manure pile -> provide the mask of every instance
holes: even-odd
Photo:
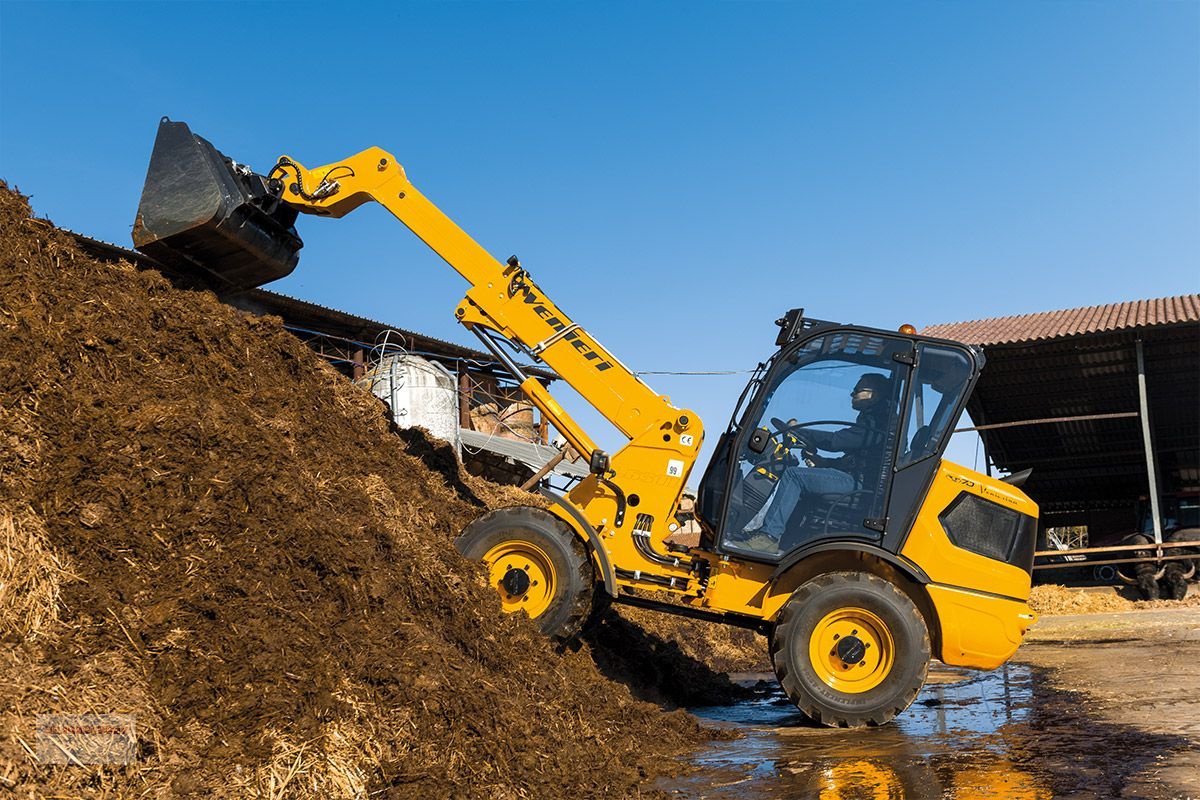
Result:
[[[0,183],[0,638],[0,793],[20,797],[358,798],[370,797],[624,797],[705,734],[689,716],[634,699],[627,687],[602,676],[587,648],[558,653],[523,616],[503,616],[478,567],[461,560],[450,544],[457,531],[485,507],[519,501],[511,491],[460,475],[451,455],[416,436],[396,437],[376,400],[344,380],[270,318],[248,318],[204,293],[178,291],[157,274],[89,259],[48,222],[32,219],[26,200]],[[39,765],[32,757],[38,713],[135,713],[139,746],[134,764],[96,768]]]

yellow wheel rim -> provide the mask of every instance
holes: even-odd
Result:
[[[507,613],[525,611],[530,618],[536,618],[548,609],[555,595],[556,579],[553,564],[544,550],[530,542],[514,540],[495,545],[482,558],[488,569],[489,582],[499,593],[503,610]]]
[[[867,692],[880,684],[891,671],[895,656],[895,645],[889,629],[880,617],[870,611],[855,607],[847,607],[830,612],[817,624],[810,638],[810,660],[818,678],[836,691],[852,694]]]

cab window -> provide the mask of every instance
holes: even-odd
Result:
[[[814,338],[777,365],[768,377],[761,403],[752,406],[743,421],[736,450],[735,474],[722,530],[724,547],[773,558],[816,539],[837,534],[877,538],[880,534],[863,523],[883,516],[909,372],[907,364],[893,356],[911,353],[911,342],[858,332],[841,331]]]
[[[969,384],[972,368],[970,361],[961,350],[940,345],[920,344],[918,352],[918,365],[914,384],[913,397],[906,423],[898,467],[902,468],[942,451],[943,443],[953,432],[951,428],[956,418],[956,411]]]

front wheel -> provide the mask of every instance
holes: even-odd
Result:
[[[771,659],[782,688],[799,709],[816,722],[835,727],[859,727],[885,724],[910,706],[924,683],[932,650],[925,622],[912,600],[889,581],[865,572],[835,572],[815,577],[796,590],[782,608],[770,644]]]
[[[543,633],[565,641],[576,634],[590,613],[594,591],[594,579],[590,557],[584,544],[567,525],[549,512],[534,507],[512,507],[492,511],[469,524],[455,542],[456,549],[465,557],[482,561],[487,571],[487,582],[498,592],[503,610],[508,613],[523,611],[536,622]]]

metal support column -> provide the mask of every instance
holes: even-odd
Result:
[[[975,431],[980,440],[977,443],[977,448],[982,448],[984,460],[984,471],[987,476],[992,477],[992,470],[991,455],[987,444],[987,440],[979,430],[977,425]],[[983,412],[980,410],[980,419],[977,424],[981,426],[986,423]],[[972,416],[972,421],[975,421]]]
[[[1139,337],[1136,342],[1136,348],[1140,417],[1146,463],[1148,475],[1150,500],[1155,544],[1162,544],[1162,531],[1159,504],[1158,484],[1150,428],[1143,347],[1143,340]]]

